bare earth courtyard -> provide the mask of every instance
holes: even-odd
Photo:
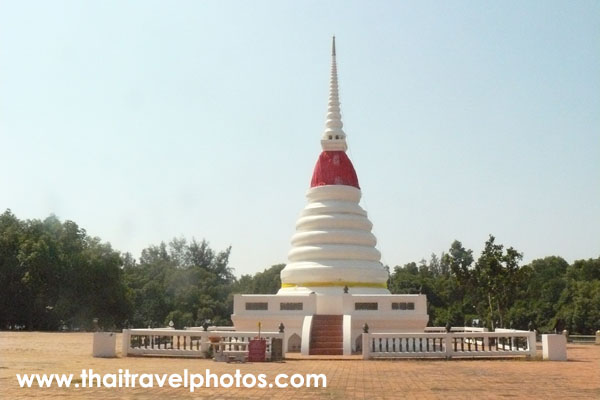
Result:
[[[363,361],[355,358],[343,360],[292,359],[282,363],[263,363],[229,364],[197,359],[122,357],[110,359],[92,358],[92,333],[78,333],[0,332],[0,399],[30,398],[95,398],[99,399],[160,398],[264,398],[391,399],[404,398],[413,399],[434,398],[453,399],[476,398],[559,398],[600,399],[600,345],[568,345],[568,362],[527,361],[523,360],[473,360],[431,361],[413,360],[391,361]],[[206,369],[217,374],[234,373],[237,368],[243,373],[266,374],[269,382],[278,374],[326,374],[327,388],[251,388],[199,388],[194,394],[183,388],[33,388],[19,388],[15,374],[34,373],[73,373],[77,379],[82,369],[91,369],[96,373],[117,373],[119,369],[128,369],[132,373],[182,374],[185,368],[192,373],[204,373]],[[120,334],[116,346],[120,350]]]

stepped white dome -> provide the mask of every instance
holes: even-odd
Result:
[[[282,287],[278,294],[289,294],[301,292],[315,292],[319,294],[328,294],[341,293],[344,286],[348,286],[351,293],[360,294],[389,294],[387,287],[388,274],[380,262],[381,253],[375,248],[376,238],[371,232],[372,224],[368,218],[367,213],[359,204],[361,192],[355,170],[345,151],[347,150],[346,135],[342,129],[337,77],[335,37],[333,41],[330,92],[326,125],[321,142],[323,151],[316,164],[310,188],[307,193],[308,204],[302,212],[296,224],[296,232],[292,238],[292,248],[288,255],[289,264],[281,271]]]

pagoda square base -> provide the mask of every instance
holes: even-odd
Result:
[[[311,348],[311,338],[314,315],[344,316],[341,328],[343,339],[343,354],[348,355],[362,350],[362,333],[366,323],[370,333],[422,333],[428,322],[426,295],[360,294],[342,293],[334,294],[328,293],[318,294],[314,292],[298,294],[257,295],[234,295],[234,312],[231,317],[237,331],[256,331],[259,321],[263,331],[277,331],[282,323],[284,327],[284,348],[286,353],[298,351],[308,356]]]

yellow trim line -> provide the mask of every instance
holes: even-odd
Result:
[[[387,289],[387,283],[360,282],[306,282],[301,284],[289,283],[282,283],[281,288],[306,287],[334,287],[338,286],[341,287],[345,286],[352,287],[361,287],[382,288]]]

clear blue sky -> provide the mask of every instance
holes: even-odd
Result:
[[[596,1],[267,1],[0,1],[0,210],[10,208],[20,218],[44,218],[51,213],[74,222],[119,249],[138,256],[143,247],[176,237],[207,239],[216,250],[232,245],[231,264],[238,274],[255,272],[286,260],[289,244],[320,147],[328,93],[330,36],[337,35],[342,115],[353,161],[363,190],[363,206],[369,212],[385,263],[393,267],[447,250],[455,238],[478,254],[489,234],[524,253],[525,261],[556,254],[570,260],[600,256],[600,2]]]

